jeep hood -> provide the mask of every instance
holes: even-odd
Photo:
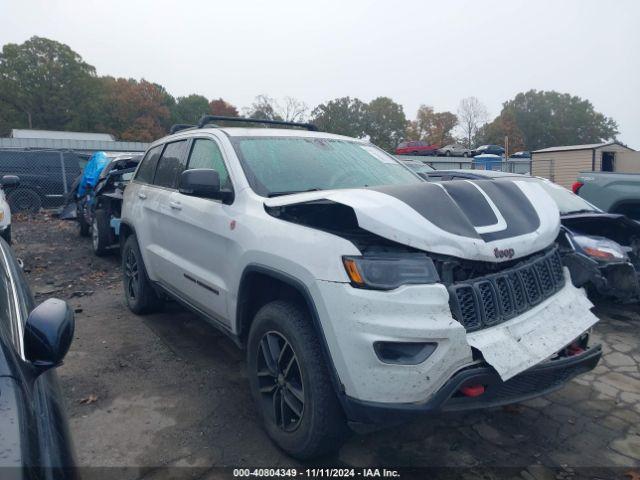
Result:
[[[560,226],[559,212],[555,203],[535,182],[495,182],[488,180],[466,180],[441,183],[422,183],[406,185],[395,185],[367,188],[332,190],[294,194],[265,200],[265,206],[269,208],[308,204],[320,201],[334,202],[353,208],[359,227],[386,239],[421,250],[473,260],[496,262],[527,256],[548,246],[556,239]]]

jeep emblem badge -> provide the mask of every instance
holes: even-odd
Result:
[[[494,250],[494,254],[496,258],[503,258],[512,259],[515,254],[515,252],[513,248],[503,249],[495,248]]]

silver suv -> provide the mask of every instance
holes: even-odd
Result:
[[[223,331],[247,351],[247,366],[251,389],[268,434],[286,453],[305,459],[337,448],[351,425],[392,422],[422,413],[487,407],[519,401],[548,392],[597,365],[601,348],[588,346],[588,330],[597,320],[583,291],[571,285],[554,243],[560,227],[557,206],[541,187],[530,182],[465,181],[431,185],[401,163],[369,142],[317,131],[310,125],[205,116],[197,127],[184,128],[151,144],[125,192],[120,231],[125,299],[131,311],[140,314],[159,308],[166,298],[175,298]],[[256,122],[285,128],[222,128],[209,124],[214,121]]]

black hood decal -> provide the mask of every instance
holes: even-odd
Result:
[[[375,187],[371,189],[394,197],[405,203],[438,228],[453,234],[473,238],[480,238],[486,242],[509,238],[533,232],[540,226],[540,220],[536,211],[531,203],[514,182],[495,182],[488,180],[448,182],[441,184],[433,184],[427,183],[407,185],[394,185]],[[498,213],[507,225],[492,231],[490,227],[500,222],[494,209],[498,209]],[[485,227],[488,231],[480,233],[475,229]],[[488,202],[486,196],[490,199],[494,206]]]

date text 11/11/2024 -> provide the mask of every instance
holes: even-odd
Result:
[[[285,477],[293,478],[297,477],[308,478],[355,478],[359,477],[364,478],[399,478],[400,474],[397,470],[382,468],[362,468],[358,469],[350,468],[309,468],[305,469],[285,468],[258,468],[256,469],[233,469],[233,476],[237,478],[246,477],[258,477],[262,478],[271,477]]]

